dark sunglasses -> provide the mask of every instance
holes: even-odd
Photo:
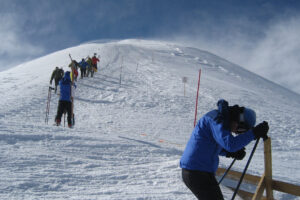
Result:
[[[247,128],[249,127],[244,124],[246,123],[239,123],[237,128],[237,132],[239,133],[243,133],[249,130],[251,128]]]
[[[250,127],[246,124],[244,120],[244,116],[243,113],[241,113],[239,119],[239,121],[237,131],[238,133],[242,133],[247,131],[252,127]]]

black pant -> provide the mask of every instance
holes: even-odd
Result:
[[[93,78],[94,70],[92,66],[89,66],[87,69],[86,75],[88,78],[90,73],[91,74],[91,78],[92,76]]]
[[[54,119],[61,121],[62,114],[63,114],[65,110],[67,113],[67,117],[68,125],[72,125],[72,119],[71,121],[72,117],[71,115],[72,111],[72,103],[68,101],[59,101],[57,112],[56,118]]]
[[[183,181],[187,187],[191,190],[198,200],[224,200],[222,193],[215,177],[213,173],[183,169],[182,170],[182,175]]]
[[[82,68],[80,69],[81,71],[81,78],[86,77],[86,68]]]

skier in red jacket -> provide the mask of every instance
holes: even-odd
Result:
[[[92,58],[92,66],[94,71],[96,72],[97,70],[97,62],[101,61],[96,57],[96,53],[94,53],[94,56]]]

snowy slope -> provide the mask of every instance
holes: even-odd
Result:
[[[0,186],[0,199],[166,199],[193,199],[192,195],[182,183],[178,163],[183,150],[193,128],[198,71],[202,68],[198,113],[198,117],[216,107],[216,102],[221,98],[228,100],[231,105],[238,104],[251,107],[257,111],[258,121],[269,121],[272,140],[273,160],[273,174],[275,178],[300,185],[300,155],[299,151],[300,115],[300,99],[298,95],[206,51],[158,41],[124,40],[112,42],[84,44],[48,55],[0,73],[0,162],[1,181]],[[78,61],[95,52],[101,55],[100,69],[93,78],[78,79],[75,102],[76,127],[72,129],[52,126],[56,111],[58,97],[54,95],[51,101],[49,126],[44,123],[48,86],[51,73],[55,66],[63,67],[68,71],[69,53]],[[249,169],[250,174],[262,175],[263,170],[263,148],[260,143]],[[236,163],[234,169],[242,171],[247,159]],[[222,157],[220,165],[224,167],[228,166],[231,160]],[[228,189],[222,187],[226,199],[230,199],[232,194]],[[188,78],[185,97],[182,80],[184,76]],[[288,199],[293,198],[280,194],[276,194],[277,198]],[[254,142],[247,148],[248,156]],[[122,72],[120,85],[121,65]]]

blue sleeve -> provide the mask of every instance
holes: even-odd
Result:
[[[224,156],[226,156],[227,152],[227,150],[226,152],[223,148],[222,150],[219,154],[219,155]]]
[[[238,135],[235,137],[232,135],[230,131],[224,129],[222,123],[218,123],[218,125],[214,120],[211,124],[211,128],[213,137],[218,144],[224,149],[229,152],[235,152],[241,149],[245,146],[249,144],[253,139],[254,141],[254,135],[252,131],[253,130],[250,130],[242,134]]]

